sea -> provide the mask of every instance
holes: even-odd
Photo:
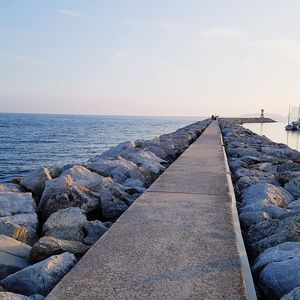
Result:
[[[62,165],[78,163],[85,161],[94,156],[102,153],[108,149],[124,141],[140,139],[151,139],[162,134],[169,133],[192,123],[205,119],[205,117],[140,117],[118,116],[64,115],[0,113],[0,182],[5,182],[17,177],[22,177],[32,170],[40,166],[50,166],[56,164]]]
[[[273,141],[278,143],[282,143],[286,144],[291,148],[300,151],[300,132],[296,131],[287,131],[286,132],[285,127],[288,123],[277,122],[275,123],[247,123],[243,124],[243,126],[260,135],[264,135]]]

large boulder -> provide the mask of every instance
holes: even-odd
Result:
[[[286,242],[300,242],[300,218],[299,213],[295,215],[289,216],[282,219],[270,219],[251,226],[247,232],[244,236],[249,248],[250,252],[255,256],[259,255],[263,251],[271,247],[273,247]]]
[[[275,262],[279,262],[291,259],[297,256],[300,256],[300,242],[287,242],[278,245],[274,247],[269,248],[262,252],[259,256],[255,261],[253,266],[251,268],[252,272],[256,275],[257,275],[269,264]]]
[[[60,254],[66,252],[72,253],[77,257],[82,257],[90,247],[78,241],[65,240],[57,238],[50,236],[44,236],[37,241],[32,247],[30,254],[30,258],[31,262],[35,263],[46,259],[51,256]],[[88,233],[88,237],[89,235],[91,233]]]
[[[29,255],[32,248],[26,244],[11,238],[4,235],[0,235],[0,280],[6,277],[11,274],[12,274],[29,266],[30,264],[29,259]]]
[[[47,181],[45,187],[43,194],[38,207],[38,212],[42,219],[42,220],[46,220],[51,214],[61,209],[64,209],[70,207],[79,207],[86,212],[90,212],[99,208],[99,195],[85,187],[78,185],[74,184],[72,177],[69,175],[64,176],[51,180]],[[83,182],[84,178],[80,181]]]
[[[0,195],[0,234],[4,234],[20,241],[31,244],[34,243],[37,237],[38,221],[37,216],[35,212],[35,203],[32,197],[31,193],[5,192],[1,192]]]
[[[104,177],[94,172],[92,172],[88,169],[80,165],[75,165],[70,168],[64,171],[61,175],[61,177],[64,177],[71,176],[73,185],[76,185],[84,187],[92,191],[96,191],[103,187],[105,187],[112,183],[112,179],[109,177]]]
[[[22,187],[21,185],[13,183],[1,183],[0,186],[0,193],[3,192],[25,192],[25,191]]]
[[[86,217],[83,213],[80,208],[76,207],[69,207],[71,208],[62,209],[52,214],[47,220],[43,227],[43,234],[47,236],[51,236],[59,238],[66,240],[78,241],[82,241],[85,236],[84,228],[87,222],[88,222]]]
[[[49,169],[44,167],[40,167],[31,172],[21,180],[21,185],[27,190],[33,193],[33,195],[38,196],[36,197],[41,197],[45,184],[46,181],[52,179]]]
[[[46,299],[42,296],[37,294],[30,296],[25,296],[20,294],[8,292],[0,292],[0,300],[41,300]]]
[[[297,287],[294,289],[289,293],[283,296],[280,300],[299,300],[300,298],[300,287]]]
[[[290,192],[295,198],[300,198],[300,176],[292,179],[284,185],[284,188]]]
[[[271,299],[279,298],[291,292],[296,288],[300,286],[300,273],[299,269],[300,263],[300,256],[295,256],[295,257],[288,259],[280,261],[275,261],[270,263],[260,272],[259,279],[259,286],[265,296]]]
[[[76,263],[76,259],[74,255],[67,252],[59,255],[53,256],[47,259],[26,268],[18,272],[7,277],[1,281],[1,285],[7,290],[13,292],[18,293],[29,296],[35,294],[39,294],[45,296],[50,292],[53,288],[66,274]]]
[[[107,228],[101,221],[97,220],[93,221],[91,221],[86,224],[85,227],[87,234],[83,241],[85,244],[90,245],[94,244],[107,230]]]
[[[36,213],[30,213],[26,214],[17,214],[12,216],[0,217],[0,234],[4,234],[17,240],[32,245],[37,239],[37,234],[39,222]]]
[[[123,212],[127,210],[128,206],[127,204],[126,204],[121,200],[115,197],[110,190],[106,188],[102,188],[100,192],[101,202],[101,213],[103,218],[106,219],[115,219],[119,217]]]
[[[153,176],[142,167],[137,166],[137,164],[122,157],[118,156],[116,159],[112,158],[102,157],[98,157],[91,159],[84,165],[89,169],[103,176],[108,176],[112,177],[115,182],[121,183],[125,182],[128,178],[134,179],[138,179],[142,181],[148,187],[153,181]]]
[[[14,215],[19,214],[34,213],[35,211],[35,203],[32,197],[31,193],[26,193],[6,192],[1,192],[0,195],[0,217],[2,217]]]

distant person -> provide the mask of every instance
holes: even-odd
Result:
[[[212,115],[211,118],[213,121],[215,119],[214,115]]]

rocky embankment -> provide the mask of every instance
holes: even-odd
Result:
[[[282,299],[287,300],[300,299],[300,178],[300,152],[290,149],[287,145],[275,143],[263,136],[257,135],[241,126],[222,120],[220,123],[238,202],[239,217],[258,294],[262,299]]]
[[[102,236],[113,223],[153,182],[205,129],[211,121],[205,120],[180,129],[173,133],[163,135],[152,140],[141,140],[125,142],[83,163],[61,167],[40,167],[21,179],[19,183],[5,183],[0,185],[0,299],[43,299],[51,290],[76,263],[85,252]]]
[[[220,119],[228,122],[231,122],[236,124],[253,123],[275,123],[276,121],[270,118],[255,118],[251,117],[253,118],[224,118]]]

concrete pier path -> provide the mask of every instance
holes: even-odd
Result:
[[[241,239],[235,208],[232,204],[233,198],[226,160],[223,149],[218,122],[214,120],[205,131],[153,184],[117,221],[64,278],[49,295],[47,299],[165,299],[256,299],[247,259]]]

